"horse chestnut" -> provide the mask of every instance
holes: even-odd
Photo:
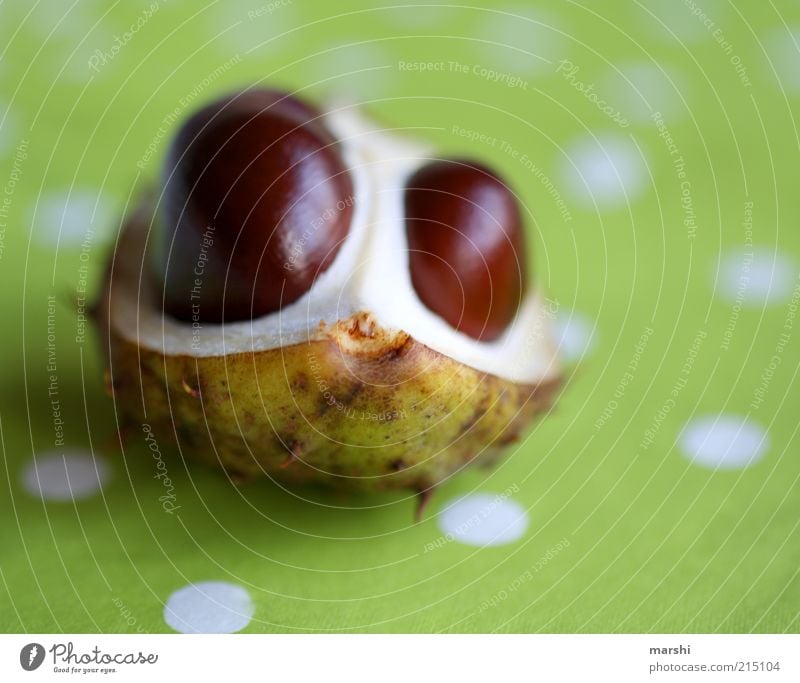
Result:
[[[316,277],[330,266],[348,233],[353,209],[353,184],[334,138],[319,120],[320,113],[297,99],[277,91],[257,90],[221,99],[200,110],[186,122],[170,147],[164,172],[164,193],[157,228],[156,270],[163,285],[164,311],[179,319],[205,322],[238,321],[263,316],[295,301],[310,289]]]
[[[162,200],[154,207],[148,202],[128,219],[109,267],[97,310],[108,357],[108,381],[122,425],[146,425],[160,438],[177,440],[183,453],[225,470],[238,480],[268,476],[290,484],[320,483],[360,490],[406,488],[422,495],[470,464],[492,464],[551,403],[561,376],[542,295],[526,283],[521,215],[515,197],[497,175],[473,161],[433,161],[429,148],[374,125],[354,107],[341,106],[322,113],[281,92],[258,90],[218,100],[188,119],[171,146],[162,180]],[[155,256],[155,277],[141,277],[146,258]],[[150,227],[155,223],[155,254]]]
[[[415,172],[408,181],[405,196],[406,227],[408,239],[411,278],[417,294],[429,308],[465,334],[480,340],[494,340],[504,332],[517,313],[526,284],[525,258],[521,215],[515,197],[502,180],[484,166],[465,160],[451,159],[428,163]]]

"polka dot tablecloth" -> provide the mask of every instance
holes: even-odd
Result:
[[[0,264],[3,314],[0,415],[4,492],[0,497],[0,630],[8,632],[176,632],[191,633],[343,631],[482,632],[797,632],[800,628],[800,441],[798,437],[800,306],[800,8],[795,2],[731,3],[721,0],[432,4],[409,3],[158,0],[120,3],[48,1],[0,4]],[[414,497],[405,493],[350,496],[322,490],[288,491],[267,480],[241,486],[162,445],[155,452],[141,433],[116,434],[117,413],[104,388],[101,344],[86,319],[123,216],[155,184],[166,145],[182,119],[213,96],[253,82],[281,85],[315,102],[340,96],[368,107],[382,124],[426,139],[446,154],[481,158],[508,179],[523,203],[535,280],[542,286],[564,366],[564,387],[556,403],[493,470],[468,470],[439,487],[420,522],[414,522]]]

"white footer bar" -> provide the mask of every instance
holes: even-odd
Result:
[[[302,635],[82,635],[32,634],[0,636],[0,681],[98,680],[129,681],[182,681],[198,675],[202,681],[322,681],[328,683],[456,681],[460,683],[506,681],[678,681],[800,681],[800,635]]]

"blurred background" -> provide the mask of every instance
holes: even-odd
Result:
[[[800,519],[797,374],[800,355],[800,193],[797,188],[800,159],[800,6],[792,1],[749,3],[726,0],[493,2],[473,0],[468,5],[271,0],[7,1],[0,4],[0,260],[3,324],[0,364],[0,445],[3,461],[0,501],[0,627],[4,632],[302,631],[796,632],[800,626]],[[186,115],[218,94],[253,83],[283,87],[318,103],[342,96],[364,104],[382,124],[431,141],[444,153],[483,158],[506,177],[525,202],[535,279],[547,292],[567,373],[562,397],[496,470],[463,473],[438,491],[423,522],[415,524],[410,496],[391,494],[355,499],[317,492],[307,501],[266,481],[237,489],[214,472],[182,462],[166,445],[157,460],[139,434],[121,451],[97,340],[81,313],[93,298],[124,214],[156,179],[167,144]]]

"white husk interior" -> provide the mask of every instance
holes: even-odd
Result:
[[[280,311],[255,320],[221,325],[204,323],[193,329],[193,324],[162,316],[156,304],[161,298],[146,270],[124,259],[126,253],[141,253],[140,241],[146,238],[146,230],[131,228],[121,237],[109,302],[113,326],[120,334],[144,347],[169,355],[212,356],[270,349],[324,337],[325,327],[363,310],[371,313],[376,322],[388,330],[404,330],[419,342],[466,365],[516,382],[535,383],[558,375],[557,353],[550,332],[550,314],[537,291],[530,291],[517,316],[502,337],[492,342],[479,342],[459,332],[425,306],[416,295],[409,274],[403,210],[403,191],[407,177],[431,155],[429,149],[373,127],[352,107],[341,107],[326,114],[326,123],[342,143],[345,160],[353,176],[355,191],[354,217],[348,237],[329,269],[320,275],[311,291]]]

